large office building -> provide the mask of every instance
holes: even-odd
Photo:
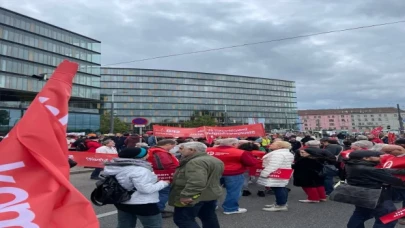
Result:
[[[46,82],[32,77],[31,75],[52,74],[56,66],[65,59],[76,62],[81,66],[74,80],[72,95],[69,105],[69,118],[68,131],[97,131],[100,127],[100,117],[99,113],[100,95],[100,42],[96,40],[8,10],[0,7],[0,135],[8,132],[21,118],[25,110]]]
[[[197,115],[209,114],[217,120],[218,125],[237,125],[258,122],[265,123],[266,130],[297,127],[297,107],[295,87],[295,83],[291,81],[254,77],[193,72],[145,69],[115,68],[101,68],[101,85],[103,105],[103,110],[110,111],[113,95],[115,115],[129,124],[135,117],[144,117],[149,119],[152,124],[157,124],[175,126],[181,126],[184,122]]]

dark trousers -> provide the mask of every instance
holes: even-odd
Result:
[[[352,216],[351,217],[347,225],[347,228],[365,228],[364,223],[366,221],[374,217],[375,218],[375,222],[373,226],[373,228],[394,228],[397,222],[397,220],[394,221],[387,224],[383,224],[379,218],[383,216],[392,212],[396,211],[396,208],[392,200],[386,200],[380,203],[379,203],[375,209],[372,209],[364,208],[356,206]]]
[[[273,190],[276,200],[276,204],[280,206],[283,206],[287,204],[288,196],[288,191],[286,187],[271,187],[272,191]]]
[[[91,178],[98,178],[100,174],[103,169],[104,168],[95,168],[93,172],[91,174]]]
[[[212,201],[202,201],[198,203],[192,207],[175,207],[174,212],[174,217],[173,219],[175,224],[180,228],[200,228],[195,219],[197,216],[201,220],[203,228],[220,228],[220,227],[216,213],[217,200]]]
[[[324,186],[326,194],[326,195],[330,195],[333,192],[334,188],[334,175],[327,174],[326,176],[325,174],[324,181]]]

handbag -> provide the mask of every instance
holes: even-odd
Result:
[[[370,209],[374,209],[376,208],[380,198],[382,190],[382,188],[377,189],[373,189],[356,186],[351,185],[344,183],[342,183],[336,187],[329,197],[330,200],[333,201],[350,204],[361,207]]]

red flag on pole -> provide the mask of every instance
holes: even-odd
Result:
[[[73,228],[98,228],[99,224],[94,211],[89,201],[70,183],[69,178],[68,152],[65,138],[68,119],[68,101],[71,95],[72,81],[78,67],[76,63],[65,61],[60,64],[44,87],[32,102],[26,113],[0,144],[0,227],[23,227],[38,228],[42,227]]]
[[[379,126],[381,127],[378,127],[374,128],[371,132],[371,134],[378,138],[380,133],[382,132],[383,128],[384,127]]]

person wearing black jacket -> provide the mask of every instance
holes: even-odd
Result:
[[[298,201],[304,203],[318,203],[321,201],[326,201],[326,197],[325,193],[324,182],[325,179],[323,173],[322,174],[325,161],[329,160],[327,152],[317,148],[308,148],[299,151],[301,156],[298,159],[292,166],[294,170],[293,177],[293,184],[296,186],[301,187],[307,195],[307,199]]]
[[[355,209],[347,225],[348,228],[360,228],[364,227],[364,222],[374,217],[375,219],[374,228],[394,228],[397,222],[396,220],[386,224],[383,224],[380,217],[395,211],[397,210],[392,200],[391,186],[396,186],[405,187],[405,186],[401,179],[395,177],[390,170],[374,168],[380,163],[380,156],[384,153],[373,151],[362,150],[357,151],[351,152],[345,166],[346,172],[346,180],[349,185],[372,189],[378,189],[382,188],[382,192],[377,207],[372,209],[355,206]]]

